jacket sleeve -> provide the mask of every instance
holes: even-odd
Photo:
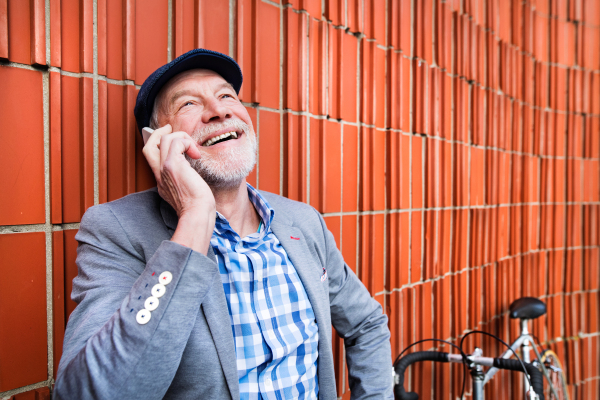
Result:
[[[72,299],[79,304],[71,315],[66,329],[63,353],[58,370],[54,393],[57,398],[65,399],[159,399],[163,397],[176,372],[184,349],[196,319],[200,305],[218,271],[216,262],[188,248],[169,241],[163,241],[147,263],[134,248],[108,204],[90,208],[83,217],[76,238],[79,242],[77,259],[78,275],[73,282]],[[151,288],[159,282],[158,277],[164,270],[172,273],[172,279],[147,323],[141,324],[136,321],[137,312],[145,308],[144,303],[151,294]]]
[[[342,256],[336,245],[333,235],[326,227],[323,218],[318,214],[325,234],[327,272],[329,281],[329,295],[332,324],[337,332],[344,340],[348,370],[351,399],[393,399],[393,386],[390,335],[387,316],[383,313],[381,305],[373,299],[366,288],[344,261]]]

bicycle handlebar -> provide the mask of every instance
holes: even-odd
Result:
[[[394,395],[401,400],[419,400],[418,394],[414,392],[406,392],[404,388],[404,380],[405,370],[412,364],[422,361],[447,362],[463,362],[462,358],[458,355],[454,356],[444,352],[428,351],[422,351],[409,354],[401,358],[394,367],[397,378],[394,388]],[[477,361],[492,360],[492,366],[501,369],[524,372],[521,363],[517,360],[499,358],[473,357],[479,360],[474,361],[480,364],[489,366],[488,362],[481,363]],[[543,392],[543,375],[537,368],[529,363],[523,363],[529,375],[531,384],[535,393],[539,396],[539,400],[545,400]]]
[[[536,367],[529,363],[523,362],[528,374],[529,374],[530,382],[535,392],[539,397],[540,400],[545,400],[543,392],[543,375]],[[518,360],[498,358],[494,358],[493,366],[499,369],[502,369],[523,372],[523,368],[521,364]]]
[[[398,382],[396,382],[394,389],[394,395],[402,400],[418,400],[419,396],[413,392],[406,392],[404,388],[404,375],[405,371],[411,364],[422,361],[448,362],[448,353],[432,351],[422,351],[409,354],[401,358],[395,366],[394,368],[398,378]]]

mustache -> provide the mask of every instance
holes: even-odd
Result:
[[[198,129],[194,130],[191,136],[194,140],[204,141],[204,139],[218,131],[225,129],[230,129],[236,131],[241,131],[246,134],[249,132],[250,128],[246,123],[239,119],[230,119],[223,122],[217,123],[213,123]]]

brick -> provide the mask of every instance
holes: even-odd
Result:
[[[359,191],[358,180],[359,144],[358,128],[351,125],[343,125],[342,140],[342,183],[343,187],[342,194],[342,211],[347,212],[358,211],[358,189]]]
[[[285,113],[284,118],[284,196],[294,200],[307,202],[307,165],[308,161],[307,156],[307,117]]]
[[[385,153],[386,133],[372,128],[363,128],[361,130],[361,142],[360,146],[361,150],[361,185],[359,203],[359,208],[366,211],[381,210],[385,209]]]
[[[48,376],[47,367],[47,335],[46,298],[46,265],[45,234],[41,232],[29,233],[7,234],[0,235],[0,269],[6,286],[0,295],[0,317],[3,322],[0,328],[0,388],[2,392],[46,380]]]
[[[45,32],[45,6],[43,1],[37,0],[28,1],[10,0],[5,0],[2,8],[0,22],[0,58],[8,59],[13,62],[35,65],[33,64],[46,65]]]
[[[311,16],[315,18],[320,19],[322,14],[322,6],[320,0],[284,0],[283,3],[292,5],[294,9],[299,10],[306,10]]]
[[[411,167],[412,171],[412,186],[411,190],[412,196],[412,208],[422,208],[424,204],[423,197],[423,182],[424,178],[423,178],[425,166],[424,161],[424,156],[426,148],[425,140],[418,136],[414,136],[411,138],[412,154],[412,163]]]
[[[93,72],[93,32],[92,27],[93,10],[91,1],[80,1],[68,0],[58,3],[61,4],[51,11],[51,17],[55,18],[59,21],[54,25],[56,30],[55,35],[56,42],[51,41],[51,46],[56,46],[56,50],[57,54],[53,54],[52,61],[52,65],[61,67],[65,70],[73,72]],[[52,11],[55,11],[57,15],[52,15]]]
[[[0,187],[10,191],[10,195],[0,196],[0,225],[11,225],[41,223],[45,222],[44,197],[44,143],[42,81],[42,76],[40,72],[16,68],[0,66],[0,103],[0,113],[5,134],[0,136]],[[24,131],[28,134],[18,134]]]
[[[107,200],[111,201],[122,197],[135,191],[135,140],[138,133],[132,111],[135,103],[136,91],[135,87],[128,85],[123,86],[112,84],[107,84],[107,101],[106,112],[100,107],[101,112],[106,113],[107,119],[106,127],[107,131]]]
[[[257,121],[258,115],[258,110],[255,108],[250,107],[246,107],[248,113],[251,119],[255,133],[257,133],[258,125]],[[256,188],[258,186],[257,183],[257,169],[256,164],[255,166],[248,176],[246,178],[246,182],[250,184],[254,187]]]
[[[324,201],[323,181],[324,159],[323,145],[324,139],[324,135],[323,135],[325,120],[310,118],[310,132],[309,136],[310,146],[310,196],[309,203],[319,211],[323,213]]]
[[[106,29],[105,37],[98,37],[98,42],[103,41],[106,45],[106,56],[105,60],[99,57],[99,63],[106,63],[106,74],[108,78],[119,80],[126,79],[134,79],[135,64],[134,53],[134,44],[132,38],[135,34],[135,20],[131,14],[134,13],[135,5],[132,0],[106,0],[105,6],[102,12],[106,14],[105,23]],[[98,8],[100,15],[100,5]]]
[[[419,58],[425,60],[427,64],[431,64],[433,60],[432,57],[432,33],[433,31],[432,26],[434,22],[432,18],[433,14],[432,9],[433,0],[424,0],[413,3],[415,8],[414,13],[415,32],[419,32],[419,34],[415,35],[415,52],[414,56]]]
[[[341,81],[342,75],[342,43],[344,35],[343,29],[337,29],[329,23],[328,28],[328,101],[329,106],[328,111],[328,115],[332,118],[337,119],[341,119],[341,113],[342,85]]]
[[[78,78],[62,76],[60,80],[60,92],[61,101],[60,108],[61,114],[59,123],[62,128],[61,135],[61,150],[62,214],[64,222],[78,222],[87,208],[94,204],[93,150],[93,83],[91,78]]]
[[[135,13],[136,22],[135,27],[135,81],[140,86],[150,74],[158,68],[168,62],[168,0],[151,0],[150,1],[136,2]],[[213,11],[227,10],[228,7],[214,6],[222,2],[214,2],[200,1],[200,7],[209,7],[210,9],[202,10],[203,22],[202,27],[213,34],[198,37],[206,40],[197,46],[217,50],[228,54],[228,44],[224,47],[209,42],[214,38],[220,38],[224,32],[228,36],[228,31],[215,24],[224,24],[228,28],[228,13],[224,14],[226,18]],[[177,25],[180,21],[175,21],[175,32],[177,32]],[[210,11],[210,17],[204,16]],[[212,22],[213,26],[206,26]]]
[[[323,196],[323,212],[341,212],[342,182],[342,163],[341,156],[342,152],[341,133],[341,125],[332,121],[325,121],[323,135],[323,159],[322,182],[323,186],[322,190]]]
[[[352,32],[364,32],[364,15],[362,7],[363,7],[363,0],[346,0],[346,7],[347,17],[346,24]]]
[[[312,114],[319,115],[327,115],[326,104],[326,81],[327,77],[326,50],[326,23],[310,18],[308,26],[309,32],[309,110]]]
[[[323,217],[328,230],[333,234],[338,250],[341,248],[341,217],[333,216]]]
[[[52,274],[52,303],[53,333],[53,349],[54,365],[53,370],[55,379],[63,349],[63,343],[67,319],[65,317],[65,308],[67,299],[65,291],[64,262],[64,235],[63,231],[54,231],[52,234],[52,263],[53,267]]]
[[[360,241],[360,265],[358,269],[358,276],[369,291],[372,296],[379,292],[383,291],[384,287],[384,214],[377,214],[375,215],[362,215],[359,217]]]
[[[56,72],[49,73],[50,99],[50,178],[51,222],[55,224],[62,222],[62,126],[61,75]]]
[[[411,212],[411,256],[411,263],[410,280],[412,283],[420,281],[422,277],[422,224],[423,216],[421,211]]]
[[[37,389],[17,394],[9,398],[11,400],[50,400],[51,396],[50,395],[50,389],[47,387],[43,387]]]
[[[258,156],[258,188],[264,190],[278,194],[280,194],[280,156],[279,158],[281,144],[280,123],[281,115],[277,113],[265,111],[260,111],[259,116],[258,143],[259,143]]]
[[[339,26],[344,25],[345,5],[345,1],[337,0],[326,0],[325,3],[324,15],[328,21],[331,21],[335,25]]]
[[[8,0],[3,0],[0,4],[0,59],[8,59]]]
[[[363,123],[370,125],[374,125],[380,128],[384,128],[385,122],[385,55],[385,51],[378,47],[375,42],[370,42],[365,40],[361,40],[361,66],[362,70],[361,83],[361,109],[360,118]]]
[[[389,250],[387,253],[387,270],[386,289],[390,291],[401,287],[409,282],[409,277],[410,265],[409,261],[410,253],[410,235],[409,212],[395,213],[388,214],[388,218],[386,223],[387,231],[387,241]]]
[[[364,12],[365,28],[365,33],[368,39],[374,39],[378,44],[387,45],[385,36],[386,30],[386,0],[363,0],[364,4],[363,8]]]
[[[406,132],[411,132],[410,123],[410,60],[404,57],[402,53],[389,51],[388,54],[388,70],[397,72],[386,75],[388,79],[387,86],[387,121],[386,125],[394,129],[400,129]]]
[[[341,251],[345,262],[356,274],[357,270],[357,261],[359,252],[359,248],[357,244],[358,240],[358,216],[354,215],[342,215],[341,230]]]
[[[279,69],[280,59],[279,50],[280,44],[279,13],[279,9],[265,2],[259,1],[257,4],[257,26],[263,29],[258,29],[255,48],[253,52],[256,58],[257,69],[255,82],[258,102],[263,106],[273,108],[279,108],[279,98],[280,76]]]
[[[343,33],[341,36],[342,40],[340,45],[341,55],[340,92],[340,110],[339,115],[344,121],[357,122],[357,104],[358,94],[356,81],[358,66],[357,54],[358,48],[358,41],[355,36]],[[383,77],[378,82],[381,84]]]
[[[291,8],[287,8],[284,13],[284,23],[285,41],[286,45],[284,51],[284,78],[283,86],[284,108],[299,111],[307,111],[307,94],[306,89],[308,76],[307,69],[307,42],[308,38],[307,15],[294,12]]]
[[[107,131],[108,121],[108,91],[107,82],[103,81],[99,81],[98,86],[98,165],[98,180],[99,202],[104,203],[108,201],[108,135]]]
[[[600,48],[600,26],[595,26],[580,24],[577,29],[577,40],[581,42],[581,46],[578,46],[577,63],[585,68],[596,70],[600,69],[600,52],[596,49]]]

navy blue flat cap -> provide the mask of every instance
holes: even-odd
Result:
[[[215,51],[204,49],[194,49],[180,56],[153,72],[144,82],[138,94],[134,111],[134,113],[140,133],[143,128],[149,126],[155,100],[162,87],[172,78],[179,73],[192,69],[207,69],[215,71],[219,74],[229,83],[233,86],[234,89],[238,94],[241,87],[243,79],[242,72],[237,62],[230,57],[221,53]]]

